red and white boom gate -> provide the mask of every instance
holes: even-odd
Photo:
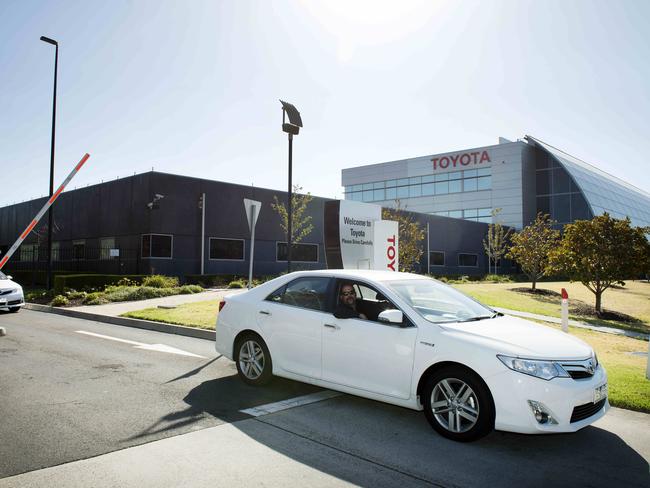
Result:
[[[0,271],[29,234],[35,227],[43,216],[60,195],[71,180],[86,162],[90,156],[86,153],[56,191],[48,200],[27,227],[20,235],[16,242],[12,245],[4,256],[0,260]]]

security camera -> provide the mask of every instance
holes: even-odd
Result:
[[[158,200],[163,199],[164,197],[164,195],[160,194],[155,194],[155,199]]]

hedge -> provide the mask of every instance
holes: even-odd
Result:
[[[121,280],[126,278],[139,284],[147,275],[117,275],[95,274],[76,274],[72,275],[63,275],[54,277],[54,288],[55,294],[62,294],[66,288],[80,290],[91,288],[103,289],[105,286],[117,284]]]
[[[13,280],[23,286],[46,285],[47,274],[45,271],[29,270],[15,270],[11,271],[7,270],[2,270],[4,274],[12,276]],[[78,274],[74,271],[52,271],[53,278],[60,275]]]

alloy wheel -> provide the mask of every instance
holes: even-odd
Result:
[[[457,433],[463,433],[468,431],[475,426],[479,418],[479,402],[476,394],[470,386],[462,380],[454,378],[444,378],[437,383],[433,389],[431,396],[431,407],[434,418],[443,428],[450,432]]]
[[[239,363],[241,371],[245,377],[251,380],[256,380],[261,376],[264,370],[265,362],[264,352],[261,346],[253,340],[247,340],[241,344],[239,355]]]

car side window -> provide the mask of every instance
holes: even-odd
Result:
[[[399,309],[380,292],[365,284],[357,282],[353,284],[356,295],[356,311],[363,314],[368,320],[372,321],[379,322],[378,315],[385,310]]]
[[[266,298],[271,301],[313,310],[326,311],[327,307],[328,288],[330,282],[329,278],[319,277],[310,277],[306,278],[300,278],[277,290]]]

